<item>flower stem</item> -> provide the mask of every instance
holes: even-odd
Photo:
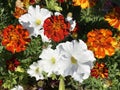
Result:
[[[59,88],[59,90],[65,90],[65,86],[64,79],[63,77],[60,77]]]

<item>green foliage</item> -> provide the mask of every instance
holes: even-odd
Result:
[[[57,11],[61,11],[62,9],[58,4],[56,1],[57,0],[44,0],[46,1],[46,5],[49,10]]]
[[[32,38],[30,43],[29,44],[27,48],[23,53],[23,56],[27,57],[30,56],[34,58],[38,58],[38,54],[39,56],[40,54],[41,53],[43,44],[40,36],[36,37],[34,37]]]
[[[4,80],[5,83],[3,85],[4,88],[8,88],[8,89],[12,88],[16,83],[17,85],[17,81],[16,80],[18,76],[17,76],[13,73],[9,71],[8,72],[9,76],[7,77],[5,77],[5,82]]]
[[[13,14],[15,3],[15,1],[13,0],[7,0],[3,2],[1,0],[0,3],[0,30],[1,30],[8,25],[11,24],[17,23],[17,21],[14,17]]]

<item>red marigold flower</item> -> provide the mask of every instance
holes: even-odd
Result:
[[[0,87],[3,83],[3,80],[0,80]]]
[[[71,0],[73,1],[73,5],[76,6],[81,6],[82,9],[88,8],[94,6],[97,0]]]
[[[106,29],[99,29],[97,30],[98,29],[90,31],[87,35],[88,39],[87,42],[88,48],[94,52],[95,56],[95,57],[100,58],[104,58],[106,55],[111,56],[115,53],[115,49],[117,45],[117,43],[115,39],[115,38],[112,37],[112,32],[110,30]]]
[[[30,42],[29,33],[27,30],[22,27],[22,25],[18,25],[14,26],[12,25],[10,25],[4,29],[3,32],[2,45],[6,47],[7,50],[13,53],[18,52],[24,51],[26,48],[26,44],[27,46],[28,42]]]
[[[58,2],[62,3],[66,1],[67,0],[58,0]]]
[[[112,12],[109,13],[105,15],[105,19],[110,25],[119,30],[120,30],[120,7],[115,7]]]
[[[20,65],[20,62],[15,58],[11,58],[11,59],[6,61],[7,68],[8,70],[15,71],[15,68]]]
[[[30,0],[30,4],[35,4],[36,2],[36,0]]]
[[[100,63],[96,62],[96,63],[92,70],[91,71],[91,76],[95,77],[96,78],[100,77],[103,78],[107,78],[108,76],[108,69],[104,63]]]
[[[68,36],[68,35],[70,31],[69,32],[70,27],[70,23],[64,20],[66,19],[61,15],[57,15],[59,16],[52,16],[48,18],[44,21],[44,26],[43,24],[44,29],[44,33],[47,37],[56,42],[60,42],[60,41],[64,40],[65,37]]]

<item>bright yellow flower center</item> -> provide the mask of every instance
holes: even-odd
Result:
[[[72,64],[77,64],[77,60],[72,56],[71,59]]]
[[[53,56],[51,59],[52,64],[55,64],[56,60]]]
[[[40,25],[41,24],[41,20],[40,19],[36,19],[35,23],[37,24],[35,25]]]

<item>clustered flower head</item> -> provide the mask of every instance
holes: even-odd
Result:
[[[67,0],[56,0],[60,3],[62,3],[66,1]]]
[[[8,70],[12,71],[16,71],[14,70],[20,65],[20,61],[19,61],[14,57],[12,58],[11,59],[6,61],[6,65]]]
[[[117,43],[114,37],[112,37],[112,31],[107,29],[97,29],[90,31],[87,35],[87,39],[88,37],[87,42],[88,48],[94,52],[95,56],[95,57],[99,58],[103,58],[107,55],[110,56],[114,55],[115,51],[115,50]]]
[[[28,43],[30,42],[29,33],[26,28],[25,30],[22,25],[14,25],[16,26],[12,25],[10,25],[8,26],[5,28],[4,28],[3,32],[2,45],[6,47],[7,50],[13,53],[20,52],[25,50]]]
[[[82,6],[80,7],[84,9],[87,8],[94,6],[97,0],[71,0],[73,1],[73,5],[76,6]]]
[[[96,63],[92,70],[91,71],[91,76],[97,78],[108,78],[108,69],[105,64],[106,63],[100,63],[96,62]]]
[[[14,14],[13,12],[14,18],[15,16],[18,20],[19,17],[27,12],[28,11],[22,8],[16,7],[15,10]]]
[[[105,15],[105,20],[113,27],[119,30],[120,32],[120,7],[117,7],[113,8],[112,12],[109,13]]]
[[[70,23],[67,21],[65,19],[63,15],[54,15],[50,17],[45,20],[44,23],[43,28],[44,26],[44,33],[47,37],[56,42],[60,42],[60,41],[64,40],[65,37],[69,35],[70,29]]]
[[[1,79],[0,82],[0,87],[2,85],[3,81]]]

